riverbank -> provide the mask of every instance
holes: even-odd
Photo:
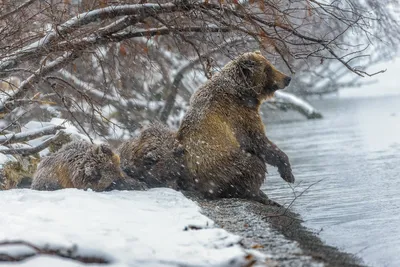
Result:
[[[243,237],[241,244],[248,249],[255,249],[267,255],[270,255],[271,260],[267,266],[363,266],[361,260],[353,255],[339,251],[337,248],[324,244],[316,235],[301,225],[301,217],[297,214],[285,209],[272,206],[268,206],[250,201],[238,199],[230,199],[208,200],[200,199],[193,195],[185,194],[191,199],[195,201],[202,209],[202,213],[208,217],[221,227],[229,232]]]
[[[223,199],[212,201],[202,199],[166,188],[158,188],[145,191],[125,191],[97,192],[69,189],[48,192],[23,189],[0,191],[0,205],[1,209],[0,226],[0,264],[12,262],[21,266],[58,266],[62,267],[83,266],[89,263],[93,266],[104,266],[123,267],[127,266],[170,267],[223,267],[288,266],[359,266],[356,258],[324,245],[321,241],[302,227],[297,216],[288,211],[284,216],[274,216],[279,212],[276,208],[244,200],[232,199]]]

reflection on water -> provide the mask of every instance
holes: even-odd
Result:
[[[315,101],[314,106],[321,110],[326,117],[322,120],[305,120],[293,122],[270,123],[267,128],[268,135],[290,158],[296,179],[295,192],[299,193],[312,184],[317,182],[302,196],[296,200],[293,209],[301,214],[307,227],[313,228],[326,243],[358,255],[370,266],[400,266],[400,97],[382,97],[370,99],[335,99]],[[264,189],[271,198],[282,203],[290,203],[293,198],[292,188],[280,179],[276,171],[270,166],[267,182]]]

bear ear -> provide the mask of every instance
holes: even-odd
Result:
[[[238,63],[239,67],[241,71],[244,75],[246,77],[248,77],[253,71],[255,67],[256,63],[255,61],[249,58],[241,60]]]
[[[94,151],[95,154],[100,154],[113,155],[113,153],[111,149],[110,149],[108,145],[102,144],[101,144],[97,146]]]

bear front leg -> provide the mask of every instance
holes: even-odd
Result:
[[[289,160],[286,154],[282,151],[272,142],[266,137],[264,131],[249,131],[244,134],[238,134],[238,139],[241,145],[241,149],[246,152],[255,155],[266,163],[278,168],[281,177],[286,181],[292,183],[295,181]]]
[[[286,181],[292,184],[295,180],[294,176],[293,176],[291,167],[288,156],[282,151],[272,142],[266,137],[264,138],[265,146],[264,153],[261,155],[263,155],[266,162],[267,163],[278,168],[278,172],[279,172],[281,177]]]
[[[293,177],[291,166],[287,155],[282,151],[272,142],[265,136],[263,136],[256,139],[259,143],[258,146],[260,150],[259,153],[266,163],[271,165],[277,167],[281,177],[286,181],[292,184],[295,180],[294,175]]]

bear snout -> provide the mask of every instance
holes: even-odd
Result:
[[[291,81],[291,77],[287,76],[284,78],[284,81],[285,87],[289,85]]]
[[[275,73],[273,83],[275,88],[273,88],[274,90],[283,89],[290,84],[291,80],[291,77],[288,76],[277,70],[275,70]]]

